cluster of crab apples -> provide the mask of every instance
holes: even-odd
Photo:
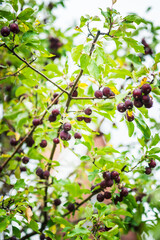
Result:
[[[108,172],[110,171],[106,171],[104,172],[103,173],[103,178],[104,180],[97,184],[92,186],[91,189],[93,192],[94,193],[101,191],[103,191],[103,193],[98,193],[97,196],[97,200],[98,202],[102,202],[106,199],[111,199],[112,197],[112,196],[111,192],[107,191],[105,191],[106,188],[111,187],[115,184],[113,183],[119,184],[120,182],[120,177],[118,172],[116,171]],[[117,194],[113,201],[114,201],[115,205],[116,204],[119,202],[123,201],[123,197],[126,197],[128,194],[129,193],[127,188],[123,187],[121,187],[121,190],[119,196]],[[98,189],[95,189],[96,188]]]
[[[127,109],[126,115],[126,119],[130,122],[134,120],[134,115],[132,111],[133,106],[135,106],[137,108],[141,108],[143,105],[146,108],[151,108],[153,106],[153,102],[152,97],[149,96],[149,92],[150,93],[152,89],[150,85],[150,84],[147,83],[143,85],[139,88],[134,89],[133,94],[133,101],[129,99],[125,100],[125,102],[121,103],[120,102],[117,106],[117,110],[122,113],[126,111]]]
[[[18,24],[14,23],[11,23],[8,28],[7,26],[2,27],[1,31],[1,35],[4,37],[8,37],[10,34],[11,31],[12,33],[16,34],[20,31],[19,30]]]
[[[151,159],[148,165],[149,166],[145,168],[145,172],[147,175],[151,174],[152,170],[152,168],[155,168],[156,166],[156,162],[152,159]]]

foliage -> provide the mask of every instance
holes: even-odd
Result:
[[[100,16],[82,16],[79,24],[73,31],[73,27],[63,31],[54,27],[56,17],[53,13],[57,7],[65,7],[65,2],[61,1],[48,5],[44,2],[38,6],[36,1],[15,0],[2,2],[0,6],[0,29],[11,26],[15,22],[19,29],[15,34],[12,30],[8,36],[1,30],[0,47],[1,54],[0,61],[0,101],[3,112],[0,131],[1,143],[0,172],[0,225],[1,239],[12,239],[13,236],[20,240],[31,239],[36,235],[43,239],[44,234],[47,239],[120,239],[122,235],[135,230],[140,240],[143,234],[151,234],[158,240],[159,218],[159,184],[154,173],[159,169],[160,152],[159,139],[159,123],[153,113],[151,106],[157,112],[159,108],[160,96],[159,66],[160,54],[157,47],[159,43],[158,37],[160,28],[155,27],[153,23],[133,13],[123,18],[115,8],[100,9]],[[55,156],[56,149],[62,152],[67,148],[80,162],[79,166],[66,178],[57,177],[57,171],[61,172],[61,164]],[[125,125],[128,130],[127,145],[122,144],[118,146],[111,145],[110,141],[114,130],[118,135]],[[144,101],[137,99],[134,95],[134,89],[141,89],[143,96],[149,97],[150,105]],[[94,141],[95,137],[103,135],[107,143],[105,147],[96,147]],[[105,202],[103,193],[105,187],[112,194]],[[126,110],[126,100],[134,101],[134,107]],[[145,84],[152,88],[150,96],[143,89]],[[105,95],[105,87],[109,87],[110,95]],[[79,149],[85,145],[86,154]],[[152,211],[154,219],[146,216]],[[76,40],[81,40],[81,44],[75,45]],[[38,19],[38,16],[45,16],[45,19]],[[87,36],[83,43],[83,35]],[[135,107],[141,103],[143,107]],[[106,175],[110,176],[108,181]]]

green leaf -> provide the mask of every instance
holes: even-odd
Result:
[[[128,56],[127,54],[127,58],[133,62],[139,65],[141,65],[142,64],[141,59],[140,57],[133,54],[129,54]]]
[[[146,21],[137,15],[135,14],[131,14],[127,16],[124,18],[125,21],[130,22],[134,22],[138,25],[141,23],[146,23]]]
[[[155,56],[155,63],[156,63],[160,62],[160,53],[157,53]]]
[[[86,70],[88,66],[90,59],[88,55],[86,54],[82,54],[80,58],[80,65],[83,70]]]
[[[112,212],[112,213],[116,215],[119,215],[120,217],[120,215],[132,217],[133,215],[129,212],[122,209],[119,209]]]
[[[4,18],[3,17],[10,21],[11,20],[15,19],[14,18],[13,15],[12,11],[13,13],[13,10],[9,4],[7,4],[3,7],[1,7],[0,12],[0,18]]]
[[[150,138],[151,133],[149,128],[145,122],[140,120],[141,119],[136,118],[135,121],[137,125],[137,126],[141,131],[145,138],[148,139]]]
[[[62,224],[69,227],[72,227],[72,224],[65,219],[59,216],[55,216],[57,217],[51,217],[52,221],[57,224]]]
[[[6,218],[0,219],[0,232],[3,232],[7,227],[10,223],[9,219],[7,218],[9,217],[4,217]]]
[[[17,227],[13,226],[12,225],[13,234],[15,237],[20,238],[21,238],[21,233],[19,229]]]
[[[38,223],[36,222],[32,219],[31,220],[30,224],[27,224],[28,228],[30,228],[34,231],[38,233],[40,233],[38,229],[39,229]]]
[[[88,156],[83,156],[79,159],[82,161],[89,161],[91,158]]]
[[[134,132],[134,126],[133,122],[126,121],[126,124],[128,128],[128,134],[130,138],[133,134]]]
[[[154,147],[156,148],[153,148],[149,151],[148,152],[149,154],[160,153],[160,148],[158,147]]]
[[[18,11],[18,0],[10,0],[10,2],[16,12]]]
[[[18,16],[17,18],[21,20],[28,20],[34,12],[35,11],[31,8],[27,8],[21,12]]]
[[[98,66],[97,65],[94,60],[91,59],[91,60],[87,68],[91,76],[93,76],[97,81],[99,79],[100,75],[100,70]]]
[[[15,183],[14,187],[17,191],[19,188],[25,188],[25,184],[26,185],[24,181],[24,179],[19,179],[21,180],[17,180],[16,185]]]
[[[152,139],[151,144],[150,142],[150,147],[157,145],[158,142],[159,144],[160,138],[159,134],[155,134],[155,135]]]
[[[81,16],[80,21],[80,28],[82,28],[86,23],[89,19],[89,18]]]
[[[138,52],[139,54],[139,52],[144,53],[144,48],[143,44],[139,43],[139,42],[132,38],[124,37],[124,39],[130,47],[131,47],[136,51],[134,52]]]
[[[16,97],[18,97],[23,94],[26,94],[30,89],[29,88],[24,86],[20,86],[19,89],[18,87],[15,93]]]
[[[81,45],[76,46],[78,47],[73,48],[71,54],[72,58],[75,63],[78,63],[78,61],[80,57],[80,56],[82,53],[82,52],[84,45],[83,44]]]

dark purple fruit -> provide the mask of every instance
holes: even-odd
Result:
[[[11,138],[10,141],[11,146],[16,146],[18,144],[18,140],[17,142],[15,138]]]
[[[66,140],[67,141],[69,137],[69,133],[63,130],[60,132],[60,137],[62,140]]]
[[[18,239],[14,236],[13,236],[9,239],[12,240],[16,240]]]
[[[53,117],[54,116],[58,116],[60,113],[61,112],[57,109],[53,109],[52,112]]]
[[[59,94],[58,93],[54,93],[53,96],[52,102]],[[54,104],[58,104],[58,99],[57,99]]]
[[[87,123],[90,123],[92,119],[90,118],[84,117],[84,121]]]
[[[133,93],[133,97],[137,100],[137,99],[141,99],[142,97],[142,91],[139,89],[134,89]]]
[[[46,180],[50,175],[50,172],[47,170],[43,172],[43,176]]]
[[[145,107],[147,108],[151,108],[153,105],[153,100],[150,98],[149,102],[144,104]]]
[[[132,112],[132,115],[130,115],[132,116],[128,115],[128,113],[126,113],[126,117],[127,121],[129,121],[130,122],[134,120],[134,116]]]
[[[53,240],[49,237],[46,237],[46,240]]]
[[[54,138],[53,141],[56,145],[57,144],[60,142],[59,138]]]
[[[6,86],[5,90],[8,92],[10,92],[12,90],[12,86],[11,85],[7,85],[9,86]]]
[[[103,202],[104,200],[104,195],[100,193],[98,194],[97,195],[97,201],[99,202]]]
[[[111,178],[111,173],[108,171],[107,171],[103,173],[103,178],[106,180],[110,180]]]
[[[116,171],[112,171],[111,174],[111,179],[116,179],[119,175],[120,174]]]
[[[94,188],[97,186],[93,185],[91,187],[91,191],[95,189]]]
[[[1,34],[4,38],[5,37],[9,36],[10,33],[10,29],[8,27],[4,26],[4,28],[3,26],[1,30]]]
[[[104,193],[104,198],[109,199],[111,198],[111,193],[107,191],[105,192]]]
[[[69,203],[67,207],[68,211],[72,212],[73,211],[75,210],[75,205],[73,203]]]
[[[19,32],[19,28],[17,24],[15,23],[11,23],[10,26],[10,31],[16,34]]]
[[[33,119],[33,122],[32,122],[34,126],[37,126],[41,124],[41,123],[40,119]]]
[[[33,137],[31,136],[29,136],[26,140],[27,145],[28,147],[32,147],[34,143]]]
[[[89,108],[88,108],[84,110],[84,113],[87,115],[91,115],[92,114],[92,110]]]
[[[17,156],[15,159],[18,161],[21,161],[21,157]]]
[[[55,117],[57,116],[51,115],[50,114],[48,120],[51,122],[55,122],[57,118]]]
[[[146,95],[150,93],[152,89],[150,85],[151,84],[144,84],[143,86],[142,84],[141,91]]]
[[[126,108],[124,103],[120,103],[117,105],[117,109],[119,112],[123,112],[122,113],[126,111]]]
[[[26,167],[20,167],[21,172],[23,172],[27,170]]]
[[[82,135],[81,134],[77,132],[77,133],[74,134],[74,138],[77,139],[81,139],[82,137]]]
[[[117,204],[118,202],[122,202],[123,200],[123,196],[119,196],[117,194],[114,200],[114,203]]]
[[[80,116],[78,116],[77,119],[77,121],[83,121],[84,119],[84,117]]]
[[[120,183],[120,177],[119,175],[116,179],[115,177],[115,182],[118,183]]]
[[[59,206],[61,204],[61,200],[59,199],[55,199],[54,201],[54,205],[57,206]]]
[[[43,173],[43,170],[41,168],[37,168],[36,173],[36,175],[40,177]]]
[[[71,138],[71,134],[68,133],[68,140],[67,140],[68,142]]]
[[[100,227],[98,231],[101,232],[105,232],[107,230],[103,227]]]
[[[111,179],[106,181],[106,186],[108,187],[112,187],[113,185],[113,180]]]
[[[42,140],[40,144],[41,149],[42,148],[45,148],[47,145],[47,141],[46,140]]]
[[[74,90],[72,94],[72,97],[77,97],[78,95],[78,91],[76,90]]]
[[[147,167],[145,168],[145,172],[147,175],[151,174],[151,170],[152,171],[150,167]]]
[[[143,95],[142,98],[142,102],[145,104],[149,103],[150,99],[149,95]]]
[[[156,167],[156,162],[152,159],[151,158],[149,165],[150,168],[152,168]]]
[[[110,97],[112,97],[112,99],[115,95],[115,93],[111,91],[111,93]]]
[[[133,107],[133,102],[132,101],[128,99],[128,100],[125,101],[125,105],[126,109],[132,109]]]
[[[102,91],[98,90],[96,90],[94,94],[95,97],[99,99],[103,97],[103,95]]]
[[[22,158],[22,162],[25,164],[27,164],[29,162],[29,158],[25,156],[25,157]]]
[[[141,108],[143,106],[143,102],[140,100],[134,100],[134,106],[138,108]]]
[[[105,87],[102,92],[104,93],[102,94],[108,98],[111,96],[111,89],[109,87]]]
[[[63,126],[64,131],[70,131],[71,129],[71,124],[69,123],[65,123]]]
[[[106,181],[104,179],[100,184],[101,189],[102,188],[106,188]]]
[[[2,172],[3,168],[4,167],[0,166],[0,174]]]
[[[124,189],[123,187],[120,193],[120,196],[125,197],[127,196],[129,192],[128,193],[128,189],[124,187]]]

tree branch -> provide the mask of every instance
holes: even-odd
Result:
[[[50,82],[63,92],[65,92],[68,96],[68,92],[64,89],[62,88],[54,82],[41,72],[36,69],[29,64],[26,60],[22,58],[16,53],[15,52],[15,51],[11,49],[5,44],[4,43],[4,47],[6,47],[9,51],[13,53],[13,55],[14,55],[20,60],[26,64],[27,66],[40,75],[48,81]]]

